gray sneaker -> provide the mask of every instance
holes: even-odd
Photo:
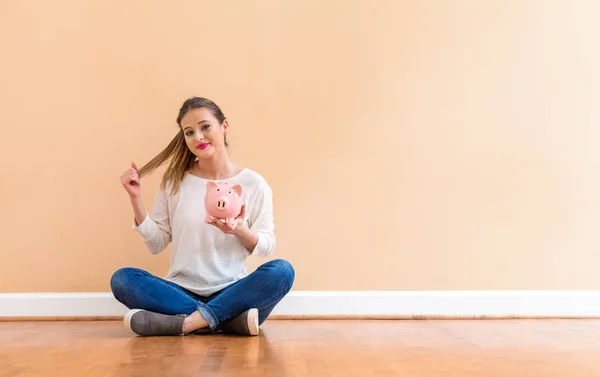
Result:
[[[184,335],[183,330],[183,323],[186,315],[167,315],[144,310],[142,309],[131,309],[125,315],[123,321],[125,327],[127,331],[134,335],[143,336],[180,336]]]
[[[259,334],[258,309],[253,308],[246,311],[234,318],[224,322],[217,327],[224,333],[233,334],[238,334],[251,336],[255,336]]]

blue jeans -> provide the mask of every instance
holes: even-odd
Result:
[[[183,288],[176,284],[155,276],[143,270],[129,267],[117,270],[113,275],[110,282],[112,293],[117,300],[130,309],[144,309],[149,311],[172,315],[183,314],[189,315],[198,310],[206,320],[211,330],[218,329],[218,325],[252,308],[257,308],[259,312],[259,325],[263,323],[277,304],[291,289],[296,273],[290,263],[281,259],[267,262],[257,268],[254,272],[219,291],[207,297],[197,295]]]

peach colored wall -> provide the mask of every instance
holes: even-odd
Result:
[[[1,144],[0,291],[5,292],[108,291],[112,271],[123,266],[138,266],[160,275],[167,271],[171,249],[153,258],[130,227],[133,212],[118,177],[133,159],[140,165],[158,153],[174,135],[177,110],[184,99],[193,95],[209,96],[222,106],[232,125],[231,158],[262,173],[274,188],[279,257],[290,260],[297,270],[296,290],[600,289],[600,94],[600,4],[592,1],[323,1],[87,1],[61,0],[0,2],[0,120]],[[147,207],[151,207],[160,174],[146,178],[143,194]],[[250,259],[251,270],[264,260]]]

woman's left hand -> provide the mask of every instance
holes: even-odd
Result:
[[[235,234],[237,229],[244,224],[246,213],[246,207],[244,203],[241,208],[240,214],[235,218],[233,222],[224,223],[216,218],[212,218],[210,224],[218,228],[223,232],[227,234]]]

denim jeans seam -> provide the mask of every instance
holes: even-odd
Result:
[[[276,305],[281,302],[281,300],[288,294],[283,292],[285,292],[285,290],[278,290],[277,293],[269,297],[271,299],[268,301],[268,304],[264,304],[265,307],[269,307],[272,305]]]
[[[292,286],[293,288],[293,283],[290,285],[285,285],[281,284],[278,289],[276,293],[271,297],[279,297],[274,300],[274,302],[266,306],[269,306],[273,305],[275,306],[282,301],[284,297],[288,295],[291,290]]]
[[[259,310],[273,306],[274,307],[278,305],[285,296],[289,293],[289,289],[287,289],[287,293],[285,288],[280,288],[271,295],[264,299],[261,306],[257,306]]]

